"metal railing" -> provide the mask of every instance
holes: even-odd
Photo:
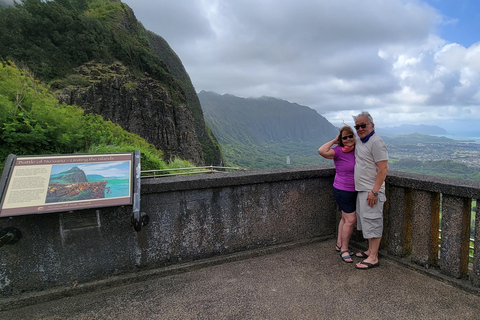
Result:
[[[202,166],[200,167],[174,168],[169,169],[147,170],[141,171],[141,178],[154,178],[170,176],[188,175],[199,174],[207,174],[223,172],[236,171],[243,170],[242,168],[236,167],[209,166]]]
[[[475,243],[474,238],[470,238],[469,253],[469,260],[472,261],[473,261],[473,252],[475,245]]]
[[[475,247],[475,242],[474,238],[469,238],[469,261],[472,262],[473,260],[473,251]],[[440,254],[441,244],[441,229],[439,229],[439,235],[438,254]]]

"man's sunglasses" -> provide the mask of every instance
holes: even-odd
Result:
[[[367,125],[371,123],[372,122],[367,122],[369,123],[359,125],[355,125],[354,127],[357,131],[359,128],[365,129],[363,128],[366,128]]]
[[[354,137],[353,133],[352,135],[344,136],[343,135],[342,140],[352,139]]]

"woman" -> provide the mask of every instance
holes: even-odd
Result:
[[[338,235],[336,249],[340,254],[343,261],[349,263],[353,262],[352,257],[353,253],[349,249],[349,243],[356,220],[356,200],[357,192],[355,191],[354,176],[355,157],[354,153],[355,141],[356,137],[353,130],[350,126],[343,126],[340,130],[339,134],[335,139],[324,144],[318,150],[319,154],[325,158],[334,160],[336,171],[333,187],[334,187],[334,195],[337,203],[342,214],[338,229]],[[331,147],[337,143],[337,147]]]

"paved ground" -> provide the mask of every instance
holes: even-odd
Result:
[[[0,319],[29,319],[129,319],[350,319],[480,319],[480,295],[472,294],[451,285],[405,267],[387,259],[381,259],[381,267],[368,270],[355,270],[354,265],[342,262],[334,249],[335,242],[330,240],[310,244],[266,255],[211,266],[184,273],[164,276],[137,283],[105,289],[16,309],[0,312]]]

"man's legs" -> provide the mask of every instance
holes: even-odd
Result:
[[[383,194],[380,198],[384,201],[378,201],[374,207],[370,207],[365,200],[367,192],[359,192],[357,199],[357,208],[359,223],[361,225],[364,238],[368,240],[368,250],[363,253],[368,256],[362,261],[371,265],[376,265],[378,262],[378,253],[383,230],[383,206],[385,198]],[[355,266],[360,269],[366,269],[370,266],[360,262]],[[361,253],[356,256],[360,257],[364,254]]]
[[[367,251],[364,252],[369,256],[366,259],[359,263],[356,264],[357,268],[367,268],[367,265],[363,264],[363,262],[365,262],[373,265],[378,263],[379,262],[378,258],[378,254],[379,248],[381,242],[381,238],[369,238],[368,241],[369,246]]]

